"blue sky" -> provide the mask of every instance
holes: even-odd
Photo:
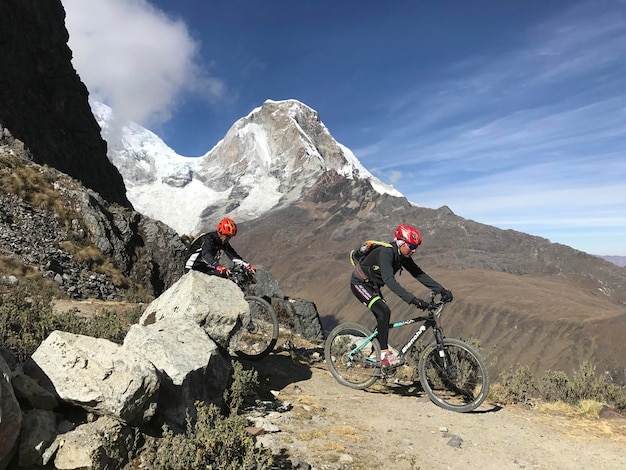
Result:
[[[487,224],[541,236],[596,255],[626,255],[626,0],[560,1],[543,2],[524,0],[494,1],[254,0],[88,0],[63,0],[75,67],[93,97],[111,105],[117,112],[151,129],[180,155],[199,156],[210,150],[236,121],[267,100],[296,99],[315,109],[336,140],[350,148],[366,168],[386,183],[392,184],[415,204],[435,208],[446,204],[459,216]]]

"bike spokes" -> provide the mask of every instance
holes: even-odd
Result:
[[[434,343],[426,348],[422,354],[418,368],[422,386],[433,402],[449,410],[462,412],[474,410],[483,402],[487,395],[489,388],[489,377],[488,372],[477,352],[468,345],[461,341],[452,339],[445,339],[442,350]]]
[[[252,360],[256,360],[267,356],[272,350],[276,344],[279,332],[279,327],[277,317],[271,305],[263,299],[255,296],[247,296],[246,299],[250,309],[250,316],[248,324],[244,327],[240,337],[236,345],[236,353],[241,357]]]
[[[325,349],[325,358],[330,371],[340,383],[349,387],[359,389],[365,389],[374,383],[380,375],[379,363],[377,359],[380,355],[380,349],[378,341],[371,338],[372,334],[365,328],[357,324],[343,324],[333,330],[326,340]]]

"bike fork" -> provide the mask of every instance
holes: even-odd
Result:
[[[450,362],[448,356],[447,351],[444,345],[444,336],[442,330],[439,328],[435,328],[433,332],[434,332],[435,339],[437,344],[437,353],[440,360],[440,364],[443,370],[447,370]]]

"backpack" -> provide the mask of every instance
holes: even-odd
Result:
[[[349,255],[350,261],[353,267],[374,250],[380,247],[391,247],[390,243],[374,240],[367,240],[361,244],[358,248],[351,251]]]

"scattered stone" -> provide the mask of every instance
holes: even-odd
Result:
[[[459,436],[455,435],[451,436],[446,445],[456,448],[461,448],[463,443],[463,439]]]
[[[248,433],[253,436],[259,436],[264,434],[264,429],[261,427],[253,426],[249,426],[245,428]]]
[[[624,416],[619,413],[616,409],[605,405],[606,406],[603,406],[599,413],[599,418],[602,419],[617,419],[624,418]]]

